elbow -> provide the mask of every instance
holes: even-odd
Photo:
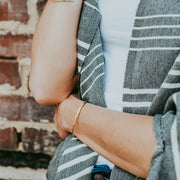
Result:
[[[54,92],[53,91],[52,89],[48,89],[48,88],[42,85],[38,85],[30,79],[29,83],[29,87],[30,91],[36,102],[42,105],[54,105],[59,103],[63,101],[69,94],[70,93],[58,93],[58,94]]]
[[[148,177],[149,171],[149,166],[147,165],[145,165],[145,163],[140,167],[139,168],[136,174],[137,176],[142,178],[145,179]]]
[[[143,170],[143,172],[139,173],[139,177],[144,178],[142,179],[146,179],[148,176],[148,171],[147,170]]]

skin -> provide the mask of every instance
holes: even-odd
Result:
[[[48,1],[44,10],[41,16],[34,35],[32,45],[31,60],[32,58],[30,77],[29,86],[32,94],[38,103],[48,105],[56,104],[60,102],[68,96],[77,82],[77,76],[76,72],[77,62],[77,48],[76,37],[79,19],[82,2],[82,0],[80,0],[73,2],[65,2],[55,3],[51,1]]]
[[[131,114],[115,111],[104,108],[88,103],[87,103],[82,110],[80,114],[79,118],[76,122],[75,131],[75,136],[79,139],[84,143],[90,147],[96,152],[106,158],[117,166],[139,177],[147,178],[149,170],[152,157],[155,151],[156,144],[157,144],[153,129],[153,116]],[[55,115],[54,120],[59,134],[64,140],[72,130],[72,123],[76,113],[78,109],[83,102],[77,98],[75,96],[71,95],[61,103],[57,106]]]
[[[59,134],[64,140],[72,130],[72,123],[76,113],[82,102],[82,101],[72,95],[70,95],[77,81],[76,69],[77,65],[77,31],[82,0],[80,0],[73,2],[65,2],[55,3],[49,0],[38,23],[33,40],[32,49],[32,58],[29,87],[32,93],[38,103],[47,105],[58,104],[55,113],[54,120]],[[153,117],[144,115],[129,114],[115,111],[104,108],[87,103],[82,110],[75,127],[75,135],[84,143],[116,165],[142,178],[146,178],[148,175],[151,159],[154,153],[157,142],[153,130]]]

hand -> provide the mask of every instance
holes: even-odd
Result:
[[[71,95],[68,97],[59,104],[58,105],[55,112],[54,120],[59,136],[63,139],[64,139],[70,134],[72,130],[72,126],[75,115],[76,114],[78,109],[82,103],[82,101],[77,98],[76,95]]]
[[[69,131],[68,133],[63,127],[62,124],[62,120],[60,116],[59,110],[60,108],[60,104],[58,104],[55,111],[54,120],[57,131],[59,135],[62,139],[64,139],[69,135]]]

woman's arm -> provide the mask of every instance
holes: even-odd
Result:
[[[126,170],[131,173],[143,178],[146,178],[148,174],[152,157],[155,151],[156,144],[156,140],[153,129],[153,117],[151,116],[123,113],[96,106],[88,103],[84,107],[80,115],[79,119],[76,123],[75,130],[75,134],[82,142],[86,144],[99,154],[103,156],[119,167]],[[72,96],[71,96],[61,103],[58,108],[56,112],[55,120],[60,136],[66,135],[66,132],[72,132],[72,122],[77,110],[82,103],[82,101]]]
[[[31,91],[37,102],[41,104],[56,104],[60,102],[69,95],[73,88],[77,80],[76,69],[77,64],[76,55],[77,51],[76,40],[79,19],[82,2],[82,0],[78,0],[73,2],[61,2],[55,3],[51,1],[48,1],[37,26],[36,31],[34,35],[32,46],[32,58],[29,87]]]

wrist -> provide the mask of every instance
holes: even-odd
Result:
[[[74,118],[72,126],[72,135],[75,136],[75,127],[79,120],[79,117],[83,108],[87,102],[85,100],[78,109]]]
[[[59,2],[74,2],[74,0],[48,0],[56,3]]]
[[[62,105],[61,109],[61,113],[60,111],[62,121],[62,125],[64,129],[68,132],[72,133],[73,122],[78,110],[81,105],[82,105],[83,101],[82,101],[77,98],[73,96],[70,96],[70,97],[63,101],[61,107]]]

